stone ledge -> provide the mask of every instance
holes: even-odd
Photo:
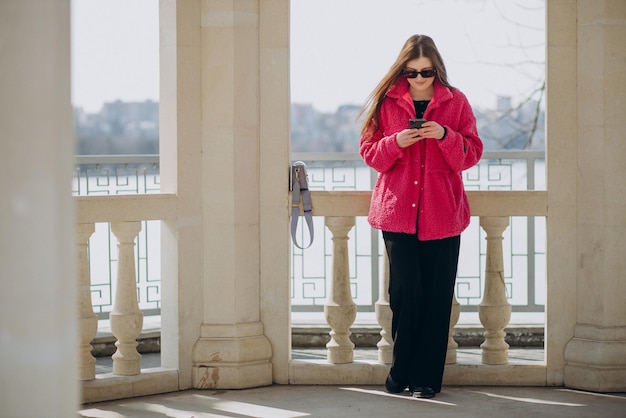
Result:
[[[81,402],[84,404],[119,399],[130,398],[179,391],[178,371],[161,368],[154,368],[152,369],[142,369],[141,374],[133,376],[122,376],[110,374],[98,374],[94,380],[81,382]]]
[[[505,341],[512,347],[544,347],[544,325],[522,325],[514,326],[505,329],[506,334]],[[331,328],[328,327],[313,325],[314,326],[298,326],[292,328],[292,346],[309,348],[312,347],[324,347],[330,339],[329,334]],[[380,339],[380,328],[377,326],[360,326],[351,328],[352,335],[349,337],[356,347],[375,347]],[[460,347],[478,347],[484,340],[484,329],[481,327],[465,326],[455,327],[455,333],[454,338]]]
[[[544,347],[544,325],[516,325],[505,329],[506,333],[505,341],[512,347]],[[329,334],[330,328],[326,326],[312,325],[301,325],[292,327],[292,346],[300,348],[315,348],[324,347],[330,339]],[[358,347],[375,347],[380,340],[380,327],[367,325],[351,328],[351,341]],[[484,340],[484,328],[472,326],[460,326],[455,328],[455,334],[454,338],[460,347],[479,347]],[[139,353],[160,353],[160,331],[153,330],[139,335],[137,349]],[[103,357],[110,356],[116,351],[115,338],[111,335],[101,334],[92,341],[93,350],[92,354],[96,357]]]
[[[292,360],[289,365],[290,373],[290,384],[327,384],[336,385],[349,384],[378,385],[385,379],[390,366],[372,361],[361,360],[346,364],[330,364],[325,360]],[[444,374],[444,385],[510,386],[546,386],[546,366],[542,364],[510,364],[494,366],[480,365],[452,364],[446,366]]]

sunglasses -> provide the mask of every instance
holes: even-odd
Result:
[[[428,69],[420,71],[414,70],[403,70],[400,75],[404,75],[408,78],[417,78],[418,75],[420,75],[424,78],[429,78],[434,77],[437,72],[437,70],[433,68],[434,69]]]

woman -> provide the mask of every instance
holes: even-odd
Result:
[[[366,164],[378,171],[379,176],[372,195],[368,220],[372,227],[382,230],[390,267],[389,295],[392,312],[392,337],[394,341],[393,363],[386,381],[387,392],[402,393],[407,387],[412,397],[431,398],[440,392],[446,356],[450,314],[458,262],[461,232],[468,226],[470,219],[469,207],[462,180],[462,172],[476,164],[481,158],[483,146],[478,136],[474,114],[465,96],[449,84],[444,63],[432,39],[423,35],[414,35],[407,40],[395,62],[370,96],[364,108],[365,118],[360,145],[360,153]],[[409,119],[422,118],[426,120],[420,128],[409,128]]]

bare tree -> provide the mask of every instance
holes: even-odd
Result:
[[[517,104],[510,103],[507,109],[499,106],[494,112],[487,112],[487,117],[481,118],[479,129],[487,134],[500,135],[498,142],[501,148],[531,149],[539,135],[543,138],[544,132],[543,122],[544,118],[543,106],[545,95],[545,36],[544,19],[536,20],[536,16],[545,16],[545,0],[507,2],[507,7],[503,9],[501,0],[486,0],[497,12],[499,19],[513,26],[513,31],[493,40],[497,47],[507,51],[506,57],[511,57],[510,51],[517,51],[513,59],[502,60],[503,54],[490,60],[478,59],[481,64],[503,68],[521,78],[531,81],[532,89],[521,94],[521,98]],[[537,39],[538,33],[543,41],[537,42],[529,39]],[[530,15],[535,16],[535,20],[527,19]],[[477,57],[476,48],[473,48]],[[473,39],[469,33],[468,38]]]

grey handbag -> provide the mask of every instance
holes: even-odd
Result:
[[[294,245],[301,249],[309,248],[313,242],[314,236],[314,231],[312,215],[312,205],[310,193],[307,180],[306,165],[301,161],[297,161],[292,164],[291,171],[292,210],[291,215],[291,235]],[[308,227],[310,240],[309,244],[305,247],[298,245],[296,234],[298,222],[300,215],[300,210],[301,204],[305,220]]]

